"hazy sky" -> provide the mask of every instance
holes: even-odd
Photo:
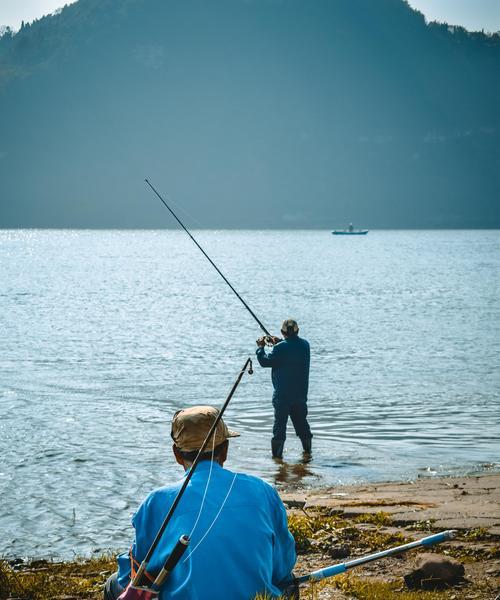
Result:
[[[65,4],[70,4],[75,0],[0,0],[0,25],[8,25],[15,29],[19,28],[21,21],[31,21],[44,15],[51,13]]]
[[[473,30],[500,31],[500,0],[409,0],[410,4],[424,13],[429,20],[447,21],[451,24],[461,25]],[[8,25],[15,29],[19,27],[22,20],[29,21],[52,12],[66,3],[71,4],[72,0],[12,0],[0,0],[0,25]]]
[[[445,21],[454,25],[461,25],[471,30],[479,30],[484,29],[488,31],[500,31],[500,0],[409,0],[409,4],[421,11],[429,20]]]

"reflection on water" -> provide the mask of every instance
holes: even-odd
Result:
[[[274,460],[277,465],[277,470],[273,478],[275,484],[279,487],[284,486],[288,489],[291,489],[301,487],[306,479],[310,481],[321,477],[308,468],[308,464],[312,461],[312,455],[304,455],[301,462],[291,463],[287,462],[284,460]]]
[[[169,420],[178,408],[199,403],[221,405],[247,356],[253,355],[258,329],[231,293],[181,231],[0,231],[0,329],[2,340],[0,363],[0,554],[71,556],[105,548],[126,548],[131,538],[130,515],[149,491],[182,475],[170,453]],[[200,240],[269,329],[274,332],[284,317],[295,316],[312,348],[309,416],[314,435],[312,461],[303,462],[301,445],[290,428],[282,464],[272,461],[270,451],[272,419],[270,373],[256,365],[253,376],[245,375],[227,411],[227,423],[243,434],[231,442],[227,468],[259,475],[281,487],[301,487],[497,470],[500,404],[500,232],[372,232],[364,239],[336,239],[327,232],[198,232]]]

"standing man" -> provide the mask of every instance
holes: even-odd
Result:
[[[180,536],[189,535],[191,541],[183,557],[170,574],[159,594],[159,600],[252,600],[259,593],[269,598],[281,597],[298,600],[297,585],[283,591],[282,582],[292,580],[292,570],[296,562],[295,542],[288,529],[285,507],[275,489],[258,477],[229,471],[224,466],[228,453],[229,439],[240,435],[231,431],[221,419],[207,447],[211,449],[204,453],[167,528],[148,565],[148,572],[157,574]],[[109,578],[105,586],[104,600],[117,600],[144,558],[156,535],[183,482],[183,478],[176,483],[151,491],[131,520],[135,530],[135,540],[129,552],[118,556],[118,572]],[[212,406],[194,406],[176,412],[173,417],[171,430],[173,456],[185,472],[190,469],[219,411]]]
[[[286,438],[286,428],[289,415],[297,435],[301,440],[304,452],[310,455],[311,451],[312,434],[307,419],[307,399],[309,378],[310,352],[309,343],[298,336],[299,329],[296,321],[292,319],[287,319],[282,323],[281,332],[284,339],[274,338],[275,345],[268,354],[265,349],[265,336],[257,340],[258,347],[256,353],[259,362],[262,367],[271,367],[272,371],[274,419],[273,434],[271,445],[273,458],[282,458],[283,451]]]

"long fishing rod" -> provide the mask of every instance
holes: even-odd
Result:
[[[255,314],[249,306],[232,285],[220,270],[193,236],[180,220],[156,189],[153,186],[148,179],[144,180],[160,200],[199,249],[227,284],[241,302],[258,324],[261,329],[268,338],[272,338],[272,336]]]
[[[313,572],[309,574],[294,579],[294,583],[299,584],[309,582],[314,582],[343,573],[355,567],[387,557],[403,553],[409,550],[420,547],[427,547],[432,545],[450,540],[456,537],[456,530],[447,530],[442,532],[429,536],[423,538],[419,540],[368,555],[343,563],[336,564]]]
[[[150,587],[143,587],[147,581],[146,573],[148,564],[189,483],[212,436],[215,432],[218,425],[245,372],[253,374],[252,360],[248,358],[238,375],[225,401],[213,423],[187,474],[181,487],[174,500],[155,538],[130,585],[120,597],[121,600],[129,600],[141,598],[153,598],[169,574],[179,561],[187,548],[190,540],[187,535],[182,535],[166,560],[163,567]],[[142,592],[147,594],[140,595],[135,592]],[[146,595],[151,592],[153,596]]]

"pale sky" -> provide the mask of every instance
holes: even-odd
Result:
[[[0,25],[9,26],[14,29],[18,29],[22,21],[29,22],[35,19],[51,13],[66,4],[70,4],[75,0],[0,0]]]
[[[429,21],[435,20],[443,22],[447,22],[451,25],[460,25],[472,30],[479,30],[484,29],[485,31],[494,32],[500,31],[500,0],[408,0],[409,4],[424,14]]]
[[[445,21],[454,25],[461,25],[472,30],[500,31],[500,0],[409,0],[410,4],[425,14],[428,20]],[[0,0],[0,25],[9,25],[14,29],[18,29],[22,20],[30,21],[52,12],[66,3],[70,4],[73,0]]]

